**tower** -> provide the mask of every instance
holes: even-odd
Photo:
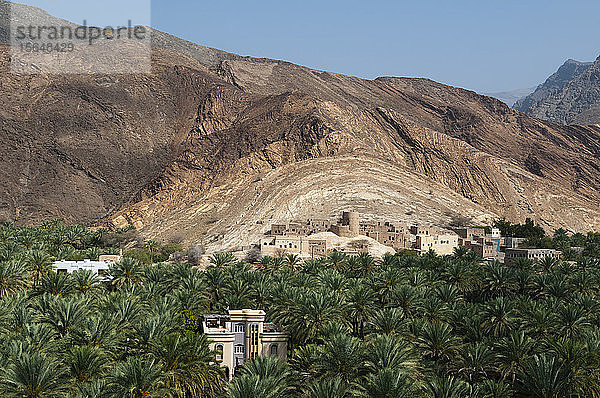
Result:
[[[349,232],[350,237],[355,237],[359,235],[359,213],[354,211],[348,212],[342,212],[342,225],[348,226]]]

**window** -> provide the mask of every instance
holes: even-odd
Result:
[[[258,346],[258,337],[259,339],[258,332],[258,326],[257,324],[253,324],[252,326],[251,324],[252,336],[252,343],[254,346]]]
[[[234,353],[237,354],[243,354],[244,352],[244,346],[240,344],[236,345],[235,345],[234,349]]]
[[[245,331],[245,325],[241,323],[239,323],[235,325],[234,332],[237,333],[244,333]]]
[[[270,355],[273,356],[277,356],[278,354],[278,345],[276,344],[272,344],[270,347]]]
[[[220,344],[216,346],[216,360],[219,361],[223,360],[223,345]]]

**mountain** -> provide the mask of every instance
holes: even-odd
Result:
[[[525,98],[518,101],[513,108],[539,118],[562,124],[593,124],[600,123],[600,57],[594,62],[581,62],[569,59],[551,76],[531,94]]]
[[[310,69],[282,61],[243,57],[193,44],[160,32],[154,32],[151,75],[18,75],[9,73],[10,52],[7,44],[0,44],[0,216],[25,224],[60,216],[69,221],[112,226],[134,225],[148,238],[200,242],[212,249],[226,249],[254,242],[275,222],[313,217],[335,217],[341,210],[356,209],[366,218],[378,217],[410,222],[446,224],[460,216],[482,224],[500,216],[516,221],[530,216],[548,228],[564,227],[574,231],[587,231],[599,227],[598,205],[600,198],[600,127],[562,126],[536,119],[512,109],[495,99],[423,79],[384,77],[368,80]]]
[[[537,88],[534,87],[530,88],[526,88],[513,90],[509,91],[490,93],[484,93],[484,95],[496,98],[508,105],[512,107],[516,102],[534,92],[534,90]]]

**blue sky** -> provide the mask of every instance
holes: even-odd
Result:
[[[597,21],[600,10],[600,1],[582,0],[560,1],[548,0],[494,1],[480,0],[362,1],[346,0],[260,1],[241,1],[153,0],[152,5],[152,25],[156,28],[200,44],[244,55],[282,59],[315,68],[367,78],[382,76],[418,76],[483,92],[509,90],[534,86],[543,81],[568,58],[591,62],[600,54],[600,25]],[[148,0],[108,0],[101,2],[66,0],[18,0],[18,2],[40,6],[53,14],[78,22],[84,17],[101,25],[117,23],[108,21],[127,19],[144,20]]]

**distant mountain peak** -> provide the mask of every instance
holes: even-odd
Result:
[[[515,109],[539,118],[562,124],[592,124],[600,122],[600,86],[597,77],[600,70],[600,56],[593,62],[583,62],[572,59],[568,59],[565,63],[530,95],[518,101],[514,105]]]

